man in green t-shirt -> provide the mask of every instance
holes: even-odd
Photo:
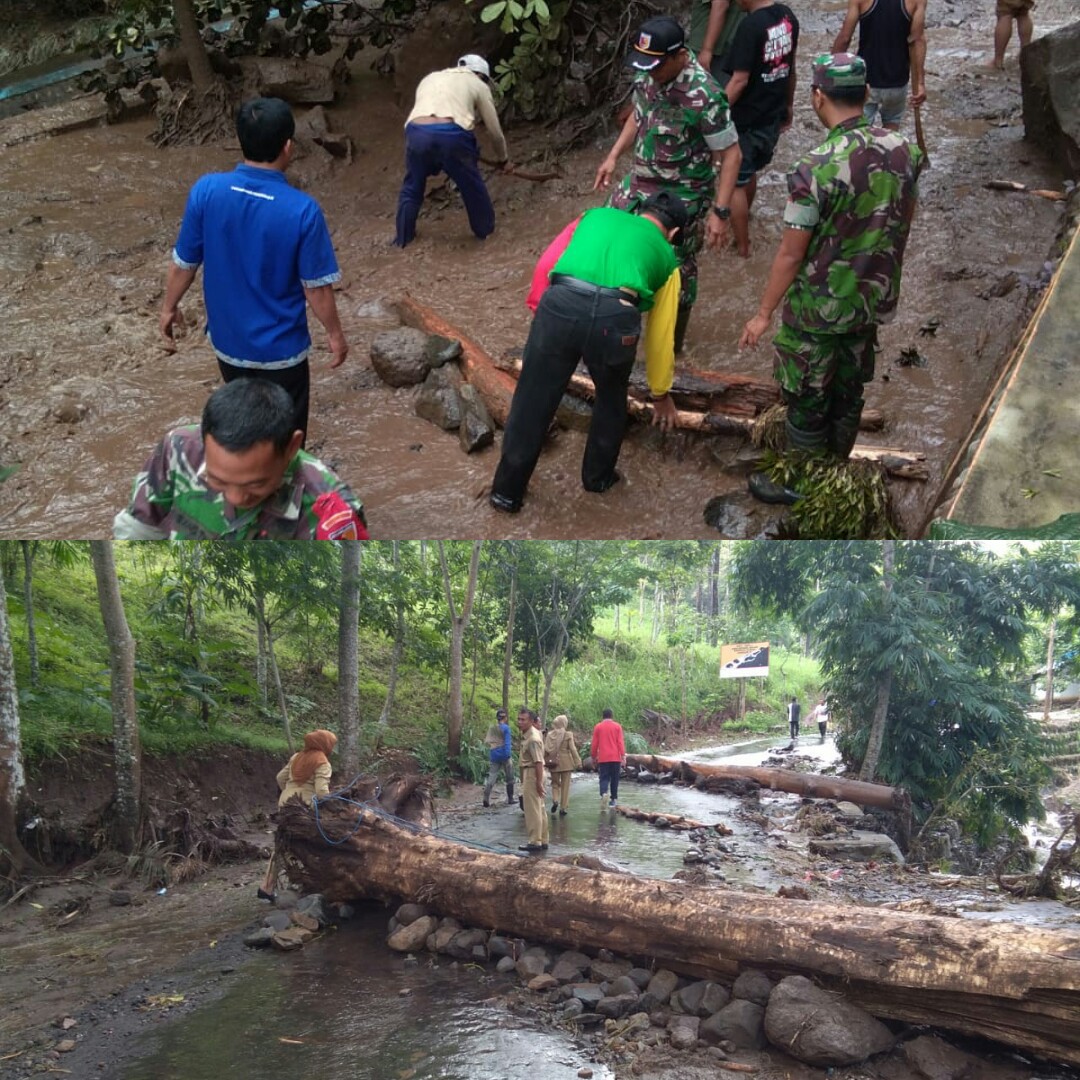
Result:
[[[732,74],[732,70],[728,61],[728,53],[738,27],[747,14],[736,0],[693,0],[688,41],[689,46],[699,65],[707,71],[724,87]]]
[[[595,385],[595,398],[582,467],[582,482],[586,491],[604,493],[620,478],[616,468],[627,417],[627,389],[641,331],[641,312],[650,311],[645,338],[646,370],[656,424],[664,431],[673,426],[677,415],[669,394],[674,372],[674,331],[681,277],[673,246],[689,218],[684,203],[667,191],[645,200],[638,214],[605,206],[586,211],[554,240],[538,261],[528,304],[536,313],[523,353],[522,370],[504,433],[501,456],[489,500],[495,509],[513,514],[519,510],[550,424],[577,363],[583,360]]]

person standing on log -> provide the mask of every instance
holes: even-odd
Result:
[[[592,735],[590,749],[590,756],[598,772],[600,789],[601,809],[617,807],[618,791],[621,770],[626,761],[626,755],[623,728],[614,718],[612,709],[604,709],[601,721],[595,725]],[[608,800],[608,792],[610,788],[610,804]]]
[[[903,257],[914,212],[923,154],[897,133],[868,126],[863,113],[866,91],[866,64],[857,55],[824,53],[813,60],[812,104],[820,122],[829,132],[826,141],[799,160],[789,175],[783,234],[757,314],[745,324],[739,347],[755,346],[768,328],[774,310],[783,302],[782,325],[773,342],[776,353],[774,373],[787,409],[787,449],[847,459],[855,443],[864,402],[863,386],[873,378],[878,325],[893,318],[899,297]],[[793,503],[801,496],[758,472],[750,474],[750,492],[765,502]]]
[[[846,52],[857,27],[859,35],[858,55],[863,58],[867,66],[868,95],[864,110],[867,120],[891,130],[898,130],[908,101],[908,85],[910,80],[910,103],[917,111],[926,100],[925,81],[925,28],[926,0],[849,0],[844,22],[832,45],[832,53]]]
[[[681,273],[681,291],[675,329],[675,353],[682,352],[691,311],[696,300],[698,277],[697,256],[703,246],[723,249],[727,242],[728,224],[741,155],[725,92],[686,48],[685,32],[676,20],[666,15],[644,21],[635,36],[625,63],[634,70],[633,106],[615,143],[597,171],[593,190],[609,189],[621,154],[633,146],[632,168],[608,199],[608,206],[633,210],[659,191],[670,191],[686,204],[690,220],[675,246]]]
[[[797,742],[799,737],[800,729],[801,707],[796,697],[793,695],[787,707],[787,715],[789,726],[790,736],[793,743]]]
[[[295,404],[294,429],[307,434],[310,378],[308,358],[311,346],[305,304],[309,304],[328,334],[332,369],[341,366],[349,353],[331,286],[342,278],[322,211],[313,198],[291,186],[284,175],[293,157],[294,118],[287,103],[277,98],[259,98],[240,105],[235,124],[244,160],[230,173],[203,175],[190,192],[167,279],[159,326],[169,352],[175,351],[174,328],[183,324],[178,306],[202,265],[208,336],[224,381],[256,375],[283,386]]]
[[[554,718],[551,729],[545,737],[545,759],[552,776],[552,800],[551,813],[558,813],[562,816],[567,816],[572,772],[581,767],[581,758],[576,746],[574,735],[568,729],[568,716],[561,714]]]
[[[627,420],[627,392],[641,332],[641,311],[649,311],[645,336],[646,375],[653,404],[653,422],[664,432],[675,425],[676,409],[669,392],[675,375],[673,337],[681,278],[673,245],[688,219],[685,205],[669,192],[659,192],[640,205],[638,214],[601,206],[585,212],[553,240],[536,265],[527,305],[536,313],[524,348],[522,369],[503,436],[502,449],[489,500],[495,510],[517,514],[565,388],[580,360],[584,360],[595,385],[595,397],[581,471],[582,485],[588,492],[604,493],[621,478],[616,468]]]
[[[394,245],[403,248],[415,238],[416,221],[423,202],[428,177],[444,172],[453,182],[462,196],[472,233],[482,241],[495,230],[495,211],[484,180],[478,169],[480,150],[474,131],[478,119],[483,123],[495,145],[496,160],[505,173],[513,171],[491,90],[489,65],[482,56],[467,53],[458,60],[458,66],[429,74],[418,84],[413,108],[406,121],[406,174],[399,196]]]
[[[500,708],[496,714],[496,722],[489,734],[489,773],[484,789],[483,807],[489,807],[491,795],[500,775],[504,776],[508,806],[514,804],[514,782],[512,770],[512,755],[511,732],[509,727],[507,710]]]
[[[332,769],[329,759],[337,744],[337,735],[326,729],[317,729],[304,735],[304,749],[292,756],[276,777],[280,792],[278,803],[279,808],[295,796],[310,806],[315,797],[324,797],[329,794]],[[276,898],[275,890],[278,874],[278,862],[276,852],[271,858],[262,886],[257,889],[257,898],[273,902]]]
[[[549,845],[549,826],[546,808],[544,745],[536,714],[527,708],[522,708],[518,715],[518,726],[522,736],[519,757],[525,819],[528,841],[518,849],[532,853],[546,850]]]

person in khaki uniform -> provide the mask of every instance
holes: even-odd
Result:
[[[315,796],[323,797],[329,794],[329,784],[332,774],[329,756],[336,748],[337,736],[327,729],[318,729],[304,735],[304,749],[292,756],[276,777],[280,792],[277,806],[282,807],[293,796],[298,796],[309,806]],[[271,857],[263,884],[257,891],[258,898],[273,902],[276,898],[274,890],[278,875],[277,855]]]
[[[581,759],[573,733],[567,730],[568,716],[560,714],[554,718],[551,729],[546,736],[544,747],[547,766],[552,774],[552,803],[551,812],[567,816],[571,776],[573,771],[581,767]]]
[[[523,708],[518,715],[518,724],[522,737],[519,760],[528,843],[520,846],[519,851],[538,852],[548,848],[549,828],[545,807],[544,744],[536,714],[530,710]]]

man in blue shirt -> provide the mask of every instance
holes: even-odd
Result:
[[[487,739],[490,748],[489,755],[489,774],[485,785],[483,805],[489,808],[491,795],[500,773],[504,775],[508,805],[514,805],[514,784],[512,768],[512,754],[511,733],[505,709],[500,708],[496,715],[496,725],[493,725]]]
[[[293,154],[294,119],[287,103],[277,98],[259,98],[240,106],[236,126],[244,161],[230,173],[203,175],[191,190],[170,266],[159,325],[170,352],[175,350],[173,330],[183,322],[177,306],[203,265],[208,335],[225,381],[257,375],[287,389],[296,407],[296,429],[307,433],[309,387],[307,302],[328,333],[333,368],[343,364],[348,351],[331,287],[341,276],[321,208],[311,197],[291,186],[284,175]]]

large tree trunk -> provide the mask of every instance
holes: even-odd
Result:
[[[141,754],[134,686],[135,660],[135,642],[128,627],[115,566],[113,541],[91,541],[90,546],[100,606],[110,653],[111,690],[118,845],[121,851],[129,853],[135,850],[140,826],[141,772]]]
[[[341,606],[339,616],[338,655],[338,720],[342,746],[342,766],[346,776],[352,779],[359,771],[358,627],[361,559],[360,540],[341,541]]]
[[[800,901],[586,869],[548,860],[495,854],[398,827],[373,810],[337,804],[322,811],[321,826],[329,837],[348,837],[337,847],[326,844],[309,809],[292,803],[281,810],[278,842],[301,864],[291,874],[307,889],[341,902],[364,898],[417,901],[472,925],[572,948],[609,949],[619,954],[702,977],[730,979],[743,967],[763,968],[772,973],[803,973],[849,997],[878,1016],[989,1037],[1063,1062],[1080,1063],[1080,933],[887,911],[880,908]],[[358,815],[363,826],[353,833]]]
[[[23,539],[20,543],[23,555],[24,569],[23,589],[30,674],[30,686],[36,690],[40,680],[39,656],[36,635],[36,623],[33,596],[33,567],[37,542]]]
[[[395,634],[391,656],[386,695],[383,708],[379,718],[379,725],[385,727],[389,724],[392,713],[400,664],[404,652],[405,632],[404,601],[399,594],[395,601],[396,609]],[[399,541],[392,541],[392,563],[396,576],[399,570]]]
[[[4,579],[0,572],[0,872],[17,879],[26,869],[40,869],[23,847],[17,833],[17,814],[19,801],[25,788],[25,776],[21,751],[21,731],[14,663],[8,620]]]
[[[265,605],[262,595],[257,593],[255,599],[257,617],[262,628],[266,644],[267,658],[271,674],[274,682],[288,750],[291,755],[294,750],[290,719],[279,668],[277,663],[271,627],[265,615]]]
[[[859,773],[860,780],[869,781],[875,776],[886,729],[894,670],[890,667],[878,674],[875,710],[871,722],[866,751]],[[892,597],[895,551],[895,540],[882,541],[883,561],[882,587],[883,593],[882,618],[888,621],[892,616]]]
[[[462,693],[463,673],[463,639],[470,619],[478,574],[479,558],[482,541],[473,542],[464,602],[459,615],[454,599],[449,570],[442,541],[438,541],[438,550],[449,614],[451,631],[450,646],[448,750],[448,761],[455,766],[459,763],[463,722],[463,697]]]
[[[200,34],[194,7],[193,0],[173,0],[174,11],[182,49],[196,90],[201,94],[209,89],[213,81],[213,72],[208,55]]]
[[[751,781],[765,788],[796,794],[806,797],[846,800],[864,807],[871,806],[907,812],[910,808],[909,796],[901,789],[878,784],[811,773],[802,773],[792,769],[708,764],[690,762],[650,755],[627,755],[627,764],[656,773],[670,772],[691,784],[700,780],[705,784],[711,780]]]
[[[1057,618],[1051,620],[1049,629],[1046,672],[1046,689],[1044,702],[1043,721],[1048,722],[1053,705],[1054,695],[1054,661],[1055,637]]]
[[[504,660],[502,690],[502,707],[509,712],[509,699],[514,639],[514,629],[516,610],[517,567],[516,561],[511,568],[511,572]]]

